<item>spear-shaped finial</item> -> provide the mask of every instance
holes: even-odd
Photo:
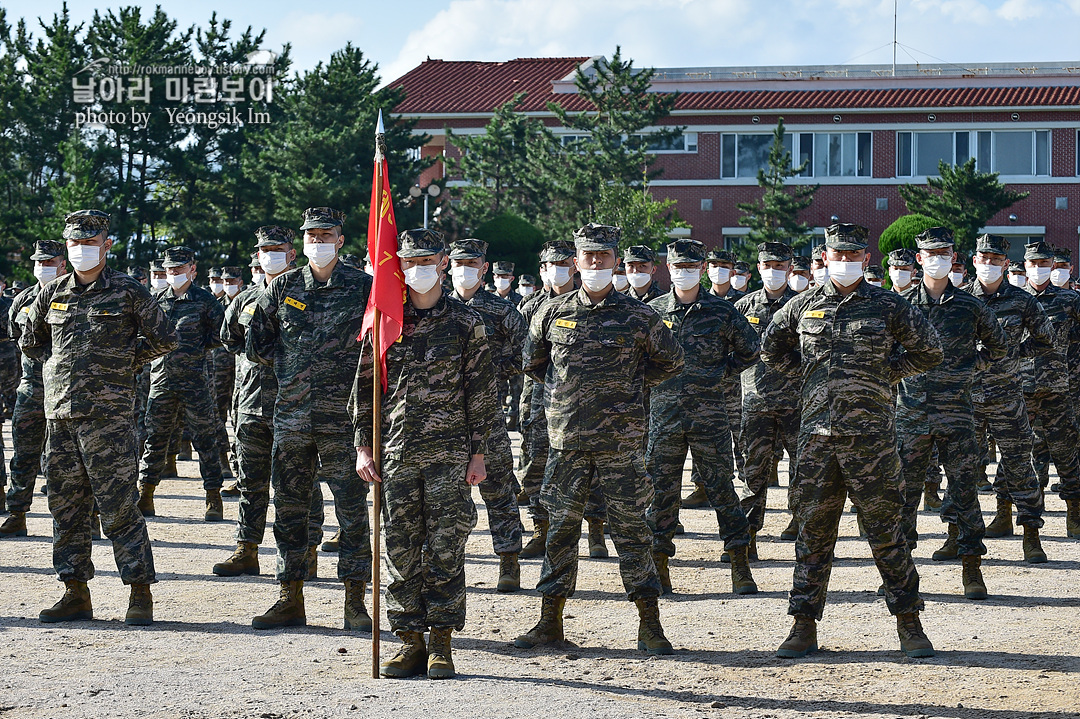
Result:
[[[378,116],[377,124],[375,132],[375,161],[381,163],[385,156],[386,149],[384,124],[382,111],[380,108]]]

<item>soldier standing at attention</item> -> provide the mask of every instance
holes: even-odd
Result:
[[[450,646],[452,631],[462,629],[466,620],[465,545],[477,519],[471,488],[486,479],[485,457],[500,423],[496,377],[482,316],[442,291],[440,277],[448,268],[441,233],[417,228],[400,234],[398,254],[407,287],[402,338],[386,351],[387,389],[383,396],[381,432],[384,461],[378,474],[372,456],[374,358],[370,339],[365,342],[351,397],[355,429],[356,471],[366,482],[381,481],[386,503],[386,553],[391,581],[387,587],[387,614],[393,632],[403,640],[402,648],[380,670],[384,677],[407,677],[426,671],[430,679],[454,678],[455,672]],[[429,641],[425,644],[423,633],[430,629]],[[474,239],[459,244],[469,246]]]
[[[191,429],[193,445],[198,454],[205,495],[205,521],[219,521],[224,517],[220,491],[223,481],[216,427],[217,415],[210,381],[206,373],[208,352],[220,345],[219,333],[224,314],[221,304],[207,291],[194,285],[197,269],[193,251],[185,247],[171,247],[166,250],[163,262],[169,287],[154,294],[154,298],[176,331],[180,344],[175,351],[154,361],[151,367],[151,387],[147,405],[147,440],[140,464],[140,493],[138,505],[144,516],[156,516],[154,493],[164,473],[173,436],[178,436],[185,422]]]
[[[276,277],[260,295],[258,303],[244,309],[252,312],[246,336],[247,358],[273,368],[278,385],[274,416],[273,456],[271,473],[275,510],[274,533],[278,548],[277,577],[280,584],[279,600],[264,614],[254,618],[251,625],[257,629],[307,625],[302,585],[318,553],[310,534],[312,493],[320,471],[334,494],[336,514],[340,526],[338,576],[345,583],[344,629],[371,630],[371,620],[364,604],[365,584],[371,580],[371,553],[366,484],[355,476],[352,422],[347,406],[360,352],[359,336],[371,286],[370,276],[339,261],[337,255],[344,242],[342,212],[328,207],[307,208],[303,214],[304,252],[309,264]]]
[[[516,371],[505,383],[500,380],[500,398],[506,398],[506,425],[509,430],[519,430],[520,402],[523,376],[520,372],[519,362],[515,361]],[[515,308],[519,307],[523,299],[522,295],[512,289],[515,268],[514,263],[507,261],[502,261],[493,263],[493,283],[498,297],[512,303]],[[527,328],[523,327],[522,342]]]
[[[654,280],[656,268],[656,254],[649,246],[637,245],[629,247],[624,253],[623,261],[625,266],[628,285],[624,293],[645,303],[665,294],[657,285]]]
[[[652,534],[644,517],[652,492],[641,455],[647,430],[644,413],[644,391],[678,374],[683,365],[683,350],[654,310],[613,289],[612,272],[618,261],[617,250],[620,228],[590,223],[575,233],[576,263],[582,278],[581,289],[545,303],[532,319],[524,353],[524,369],[537,383],[548,386],[546,400],[550,454],[541,497],[551,519],[539,589],[543,596],[540,623],[514,642],[523,649],[563,640],[563,604],[575,591],[581,523],[586,502],[597,480],[607,503],[612,538],[620,559],[620,570],[628,597],[638,605],[639,617],[638,648],[654,655],[673,652],[660,624],[657,598],[662,589],[652,556]]]
[[[905,248],[900,248],[890,252],[888,258],[889,276],[893,291],[899,294],[910,288],[913,284],[914,276],[915,254],[912,250]]]
[[[104,531],[111,542],[121,581],[132,588],[125,623],[143,625],[153,622],[153,603],[149,585],[156,581],[151,547],[144,520],[135,505],[136,459],[133,421],[135,378],[140,366],[177,348],[176,333],[152,297],[136,280],[105,265],[112,242],[108,237],[109,216],[99,210],[82,210],[66,216],[64,235],[73,272],[43,286],[28,311],[20,343],[23,354],[43,363],[46,419],[45,473],[50,487],[48,498],[54,526],[53,564],[67,591],[54,606],[41,612],[38,619],[45,622],[92,619],[92,606],[87,583],[93,576],[90,518],[95,500],[100,510]]]
[[[510,302],[516,307],[520,304],[522,297],[518,292],[512,289],[515,267],[513,262],[505,261],[499,261],[492,264],[493,282],[494,286],[499,297]]]
[[[733,484],[733,467],[730,454],[719,449],[730,445],[728,421],[723,400],[723,380],[739,375],[757,360],[759,343],[756,333],[733,305],[704,291],[699,282],[705,255],[703,243],[692,240],[679,240],[667,245],[667,260],[673,290],[649,303],[681,345],[686,362],[681,372],[652,388],[649,404],[649,439],[645,466],[653,481],[653,499],[646,516],[654,534],[653,556],[664,593],[672,591],[668,562],[674,554],[682,474],[687,451],[691,452],[711,506],[715,509],[720,533],[731,559],[731,581],[735,594],[752,594],[758,592],[748,562],[749,528]]]
[[[795,293],[802,293],[808,289],[812,277],[810,267],[810,257],[801,255],[793,255],[792,260],[791,272],[788,278],[788,285]]]
[[[788,613],[796,617],[790,635],[778,648],[777,657],[801,657],[817,649],[816,623],[823,613],[838,527],[848,492],[864,520],[875,562],[884,581],[889,611],[896,616],[902,650],[910,657],[933,656],[933,648],[922,629],[918,614],[924,606],[918,590],[919,578],[901,525],[904,502],[900,489],[900,463],[896,447],[892,383],[926,371],[941,362],[943,354],[937,334],[923,315],[899,296],[863,282],[863,270],[869,261],[866,227],[838,224],[828,227],[822,261],[827,263],[829,281],[791,300],[775,314],[762,340],[762,360],[776,371],[802,375],[801,417],[794,510],[800,529],[796,544],[796,560]],[[894,355],[897,342],[904,350]]]

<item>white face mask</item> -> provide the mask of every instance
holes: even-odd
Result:
[[[451,273],[452,281],[455,287],[468,290],[476,286],[480,281],[480,269],[473,267],[460,265],[452,268]]]
[[[157,290],[161,290],[168,286],[168,282],[167,278],[163,277],[155,277],[150,279],[150,285],[152,289]]]
[[[539,277],[542,285],[550,286],[550,280],[548,274],[547,268],[541,268],[539,271]]]
[[[518,290],[519,294],[523,297],[527,297],[534,293],[535,290],[533,286],[529,285],[522,285],[518,284]]]
[[[1050,274],[1051,283],[1058,287],[1062,287],[1066,285],[1070,278],[1069,270],[1065,268],[1053,268]]]
[[[599,292],[612,284],[613,273],[613,269],[580,269],[579,272],[582,281],[582,285],[588,290],[594,292]]]
[[[1025,274],[1019,273],[1010,273],[1008,276],[1009,283],[1016,287],[1021,288],[1027,286],[1027,278]]]
[[[830,275],[827,267],[821,267],[812,271],[815,283],[819,286],[823,285]]]
[[[975,269],[976,275],[979,281],[983,284],[991,284],[996,282],[1001,278],[1004,268],[1001,266],[985,264],[976,264]]]
[[[549,267],[548,274],[548,280],[553,287],[562,287],[570,281],[570,268],[561,266]]]
[[[613,282],[616,290],[621,291],[627,288],[628,284],[625,274],[617,274],[613,276]]]
[[[761,276],[763,284],[767,290],[775,292],[783,288],[787,280],[787,274],[784,270],[772,269],[758,269]]]
[[[253,284],[256,286],[262,286],[265,281],[265,274],[262,272],[252,272]]]
[[[497,290],[504,291],[508,290],[511,286],[511,280],[504,277],[494,277],[494,285]]]
[[[838,284],[844,287],[850,287],[863,277],[863,261],[849,261],[829,260],[828,267],[828,276]]]
[[[305,243],[304,248],[304,255],[308,258],[311,263],[320,268],[325,267],[333,261],[337,253],[336,243]]]
[[[802,292],[809,286],[809,279],[805,276],[793,274],[788,279],[788,285],[794,292]]]
[[[890,268],[889,272],[894,288],[905,288],[911,283],[911,271]]]
[[[928,278],[939,280],[947,277],[950,273],[952,265],[952,260],[951,256],[939,255],[932,256],[920,257],[920,264],[922,265],[924,273]]]
[[[436,265],[415,265],[404,270],[405,282],[409,288],[421,294],[425,293],[432,289],[438,281],[438,271]]]
[[[68,247],[68,259],[72,266],[76,271],[85,272],[92,270],[100,263],[101,259],[100,248],[97,246],[81,244]]]
[[[953,286],[958,287],[962,285],[964,280],[964,274],[959,272],[949,272],[949,279]]]
[[[174,289],[178,289],[186,284],[189,280],[188,274],[167,274],[166,278],[169,285]]]
[[[710,266],[708,270],[708,275],[711,283],[715,285],[719,285],[727,283],[730,280],[731,272],[730,268],[719,266]]]
[[[225,293],[230,297],[234,297],[239,293],[240,289],[240,285],[231,284],[225,286]]]
[[[284,272],[288,264],[287,259],[288,253],[277,251],[269,252],[259,251],[259,261],[265,273],[272,275],[276,275]]]
[[[876,287],[882,287],[882,281],[878,280],[869,280],[868,278],[867,283],[869,284]]]
[[[747,286],[748,276],[736,274],[731,277],[731,285],[737,290],[743,290]]]
[[[216,295],[221,294],[224,290],[224,282],[210,282],[209,287],[211,292]]]
[[[39,283],[43,285],[56,278],[58,274],[58,267],[42,265],[37,263],[35,264],[34,273],[35,277],[39,280]]]
[[[701,274],[700,269],[688,268],[671,268],[670,274],[673,285],[679,290],[686,291],[700,284]]]
[[[625,276],[630,285],[637,289],[640,289],[646,287],[652,279],[652,275],[648,273],[632,272],[628,271]]]
[[[1043,285],[1051,277],[1052,268],[1048,267],[1030,266],[1027,268],[1028,272],[1029,282],[1033,285]]]

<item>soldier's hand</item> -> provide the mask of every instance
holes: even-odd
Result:
[[[359,476],[366,482],[381,482],[381,477],[378,475],[370,447],[357,447],[357,451],[356,470]]]
[[[476,486],[486,479],[487,475],[485,463],[483,454],[476,454],[471,456],[470,460],[467,467],[466,482],[471,486]]]

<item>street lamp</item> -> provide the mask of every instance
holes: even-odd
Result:
[[[412,198],[419,199],[422,195],[424,200],[423,223],[423,228],[428,229],[428,220],[429,198],[433,198],[438,197],[441,193],[441,187],[435,183],[431,183],[427,187],[422,188],[417,184],[409,188],[409,193]]]

